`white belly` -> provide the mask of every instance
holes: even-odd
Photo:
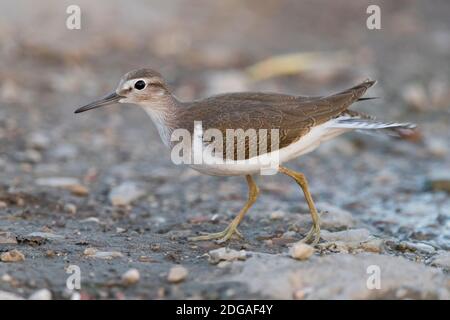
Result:
[[[339,129],[333,128],[329,125],[334,121],[333,120],[314,127],[304,136],[294,143],[279,150],[276,158],[279,165],[312,151],[318,147],[320,143],[349,130],[340,128]],[[234,161],[223,163],[217,163],[211,164],[205,163],[188,165],[192,168],[204,174],[220,176],[232,176],[254,174],[263,172],[267,166],[260,156],[258,156],[251,159]]]

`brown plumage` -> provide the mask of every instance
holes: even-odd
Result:
[[[224,141],[224,158],[226,146],[226,129],[241,129],[245,130],[252,129],[267,129],[269,134],[266,140],[270,141],[270,129],[279,129],[279,149],[283,148],[295,142],[310,131],[312,127],[322,124],[346,112],[349,106],[360,98],[376,81],[367,81],[339,93],[323,97],[308,97],[269,93],[248,92],[223,94],[185,104],[172,116],[168,118],[173,128],[187,128],[192,134],[194,126],[194,121],[202,121],[204,131],[211,128],[219,129],[222,133]],[[249,145],[258,142],[254,141],[247,141],[245,148],[245,159],[249,157]],[[235,144],[234,160],[237,160],[237,138]],[[269,144],[268,151],[273,151]],[[350,114],[357,114],[353,110]]]

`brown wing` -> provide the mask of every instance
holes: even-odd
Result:
[[[224,151],[227,143],[226,139],[227,129],[241,129],[245,131],[252,129],[256,130],[267,129],[268,152],[270,150],[270,129],[278,129],[279,135],[279,148],[285,147],[296,141],[309,132],[312,127],[323,123],[339,115],[364,94],[367,89],[376,82],[368,81],[336,94],[324,97],[302,97],[279,94],[257,93],[235,93],[220,95],[194,102],[186,107],[178,115],[177,127],[187,128],[192,134],[195,121],[202,121],[202,127],[204,131],[208,129],[219,129],[222,133],[224,141]],[[251,138],[245,137],[245,145],[238,145],[237,140],[233,142],[236,150],[241,147],[245,147],[245,158],[249,157],[249,147],[256,144],[258,148],[258,155],[261,142],[257,137]],[[236,151],[233,159],[237,159]]]

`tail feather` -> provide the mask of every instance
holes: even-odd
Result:
[[[387,122],[383,122],[372,119],[361,118],[341,117],[342,118],[337,118],[335,122],[330,126],[334,128],[353,129],[363,133],[370,134],[374,134],[381,133],[397,137],[403,137],[407,136],[412,133],[416,126],[415,124],[409,123]]]

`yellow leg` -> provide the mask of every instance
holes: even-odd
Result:
[[[233,220],[222,232],[208,234],[190,238],[188,239],[192,241],[211,240],[217,239],[217,243],[221,243],[225,242],[231,238],[233,234],[237,234],[239,237],[243,238],[241,234],[237,229],[238,226],[244,217],[246,213],[256,200],[259,194],[259,189],[255,183],[251,175],[246,175],[246,179],[248,184],[249,190],[248,200],[237,216]]]
[[[306,200],[308,204],[313,223],[312,227],[308,233],[302,241],[303,242],[311,242],[311,238],[315,237],[311,244],[315,245],[319,242],[320,238],[320,220],[315,206],[311,195],[309,191],[308,184],[307,180],[304,174],[291,170],[285,167],[280,166],[279,171],[293,178],[298,184],[302,189]]]

